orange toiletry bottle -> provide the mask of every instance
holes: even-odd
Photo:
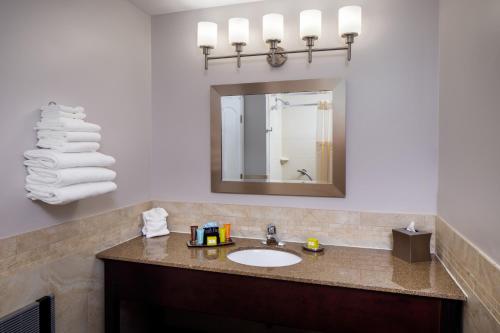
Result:
[[[231,229],[231,224],[224,224],[225,232],[225,236],[227,241],[229,241],[231,237],[230,231]]]

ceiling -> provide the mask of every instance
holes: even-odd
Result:
[[[156,15],[177,12],[197,9],[215,7],[237,4],[262,1],[264,0],[128,0],[139,8],[150,15]]]

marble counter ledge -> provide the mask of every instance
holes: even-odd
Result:
[[[320,254],[304,251],[299,243],[286,243],[284,248],[296,252],[304,259],[296,265],[276,268],[268,268],[247,266],[236,263],[226,258],[227,253],[239,248],[264,246],[257,239],[233,238],[236,245],[210,248],[188,248],[186,244],[189,234],[172,233],[167,236],[149,239],[138,237],[97,254],[98,259],[113,260],[216,272],[307,283],[421,296],[465,301],[466,297],[454,282],[438,259],[433,256],[432,261],[410,264],[392,256],[390,251],[385,250],[330,246],[325,246],[325,252]]]

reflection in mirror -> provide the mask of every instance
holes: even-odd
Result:
[[[333,128],[333,108],[344,108],[345,98],[345,87],[343,83],[330,90],[227,96],[220,96],[221,114],[222,181],[332,184]]]

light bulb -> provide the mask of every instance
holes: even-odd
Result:
[[[263,16],[263,37],[264,41],[273,40],[283,40],[283,29],[284,31],[283,22],[284,22],[283,15],[279,14],[271,13],[273,14],[267,14]]]
[[[361,22],[362,12],[360,6],[346,6],[340,8],[338,13],[339,31],[339,35],[342,36],[350,34],[354,34],[359,35],[361,34]]]
[[[249,20],[245,18],[230,18],[228,21],[228,36],[230,45],[240,43],[247,44],[249,40]]]
[[[217,44],[217,24],[212,22],[198,22],[197,43],[198,47],[204,47],[215,48]]]
[[[314,37],[318,38],[321,37],[321,10],[310,9],[312,10],[305,10],[300,12],[300,38],[303,39],[306,37]]]

